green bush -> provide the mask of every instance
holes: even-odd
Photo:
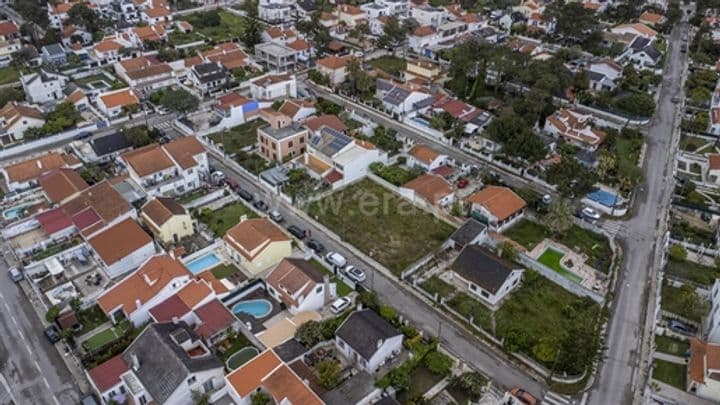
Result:
[[[438,351],[433,351],[425,355],[424,359],[424,363],[427,368],[432,372],[437,375],[446,376],[450,375],[451,370],[453,363],[452,359],[448,356]]]

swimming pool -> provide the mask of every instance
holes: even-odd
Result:
[[[204,255],[187,263],[186,262],[186,267],[194,274],[198,274],[202,272],[218,265],[221,261],[214,252],[209,252]]]
[[[599,203],[609,208],[613,208],[615,206],[620,206],[623,200],[622,197],[607,191],[600,189],[598,189],[587,194],[586,197],[591,200]]]
[[[226,363],[229,370],[234,370],[241,366],[259,354],[259,350],[253,346],[249,346],[241,349],[229,357]]]
[[[33,204],[26,204],[18,206],[7,209],[3,212],[3,217],[6,219],[15,219],[19,217],[26,209],[32,205]]]
[[[259,319],[269,315],[272,310],[272,304],[268,300],[262,299],[252,299],[254,300],[242,301],[234,305],[232,308],[233,313],[237,314],[242,313],[248,314],[252,316],[257,319]]]

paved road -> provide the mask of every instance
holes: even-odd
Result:
[[[670,37],[670,52],[655,116],[647,131],[646,178],[643,192],[637,193],[635,215],[625,223],[623,246],[625,254],[614,303],[614,314],[610,321],[606,357],[597,375],[595,384],[590,393],[590,404],[632,404],[632,388],[638,377],[638,364],[647,304],[649,299],[648,282],[656,254],[660,254],[655,243],[659,218],[666,216],[664,208],[673,188],[672,171],[669,164],[674,158],[672,135],[676,120],[677,106],[671,102],[673,97],[682,96],[682,72],[686,55],[679,52],[681,38],[680,27],[676,27]]]
[[[68,370],[55,347],[48,342],[42,333],[43,326],[20,287],[5,278],[0,283],[0,329],[2,336],[0,343],[0,404],[39,404],[56,405],[75,404],[79,402],[79,393]],[[0,259],[0,277],[6,277],[7,265],[4,260]]]
[[[349,263],[371,272],[366,279],[366,286],[376,291],[381,299],[395,308],[415,325],[421,328],[431,335],[437,336],[441,324],[441,340],[444,347],[452,352],[463,361],[481,370],[500,385],[506,387],[521,386],[541,399],[545,390],[544,384],[535,380],[479,341],[477,337],[451,323],[449,319],[435,309],[400,286],[396,280],[386,277],[383,273],[373,270],[372,266],[351,252],[342,241],[332,239],[326,235],[312,223],[301,218],[288,203],[274,198],[268,190],[257,184],[257,179],[250,179],[235,172],[216,158],[211,157],[210,162],[215,168],[224,171],[228,177],[234,180],[244,189],[248,190],[268,203],[272,209],[277,209],[284,217],[287,225],[294,224],[311,232],[311,237],[322,242],[328,251],[338,252],[347,258]]]
[[[496,166],[491,165],[486,161],[468,154],[460,149],[434,139],[409,126],[375,110],[348,100],[305,81],[300,83],[299,86],[304,87],[310,87],[314,93],[321,97],[328,99],[348,109],[362,115],[369,117],[375,122],[387,128],[392,128],[405,138],[410,139],[418,143],[423,143],[431,147],[437,151],[453,159],[457,162],[466,164],[492,168],[501,177],[505,183],[514,188],[518,188],[529,187],[542,194],[555,194],[553,190],[541,186],[516,175]]]

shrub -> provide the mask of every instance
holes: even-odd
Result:
[[[311,347],[320,342],[323,341],[323,325],[319,322],[311,320],[303,324],[296,330],[295,337],[297,339],[306,346]]]
[[[419,335],[419,333],[417,329],[409,325],[405,325],[400,328],[400,329],[406,338],[410,339],[414,338]]]
[[[435,374],[443,376],[447,376],[450,374],[453,363],[452,359],[448,356],[444,354],[437,351],[433,351],[424,356],[424,364],[429,370]]]
[[[387,305],[381,305],[379,309],[379,315],[387,321],[393,323],[396,321],[397,315],[396,311],[391,306]]]
[[[669,254],[670,258],[676,261],[685,261],[687,258],[688,253],[686,249],[683,247],[679,245],[672,245],[669,249]]]
[[[327,389],[331,389],[338,385],[340,378],[340,373],[341,371],[339,363],[335,360],[329,359],[321,362],[316,365],[316,369],[318,373],[319,377],[319,381],[320,385]]]
[[[56,306],[51,306],[47,311],[45,317],[47,322],[53,323],[56,319],[58,316],[60,312],[60,307]]]

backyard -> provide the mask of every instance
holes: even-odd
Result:
[[[200,34],[217,42],[229,41],[233,39],[242,37],[245,30],[246,22],[244,18],[223,10],[217,11],[218,12],[212,11],[194,13],[179,17],[177,19],[186,21],[193,25],[195,33]],[[213,15],[215,14],[219,15],[219,20]]]
[[[228,278],[240,271],[235,265],[231,264],[221,264],[211,269],[212,273],[218,280]]]
[[[671,237],[677,240],[686,241],[697,245],[710,246],[715,246],[715,236],[713,232],[709,230],[696,227],[685,221],[675,221],[671,223],[670,231]]]
[[[523,352],[555,372],[565,372],[569,375],[580,375],[591,365],[597,354],[600,342],[597,331],[600,308],[593,300],[576,296],[531,270],[527,270],[524,275],[523,284],[502,306],[495,314],[497,336],[503,340],[507,350]]]
[[[669,275],[693,282],[710,288],[716,279],[720,278],[720,268],[712,266],[707,266],[692,262],[688,260],[681,261],[670,258],[666,270]]]
[[[704,315],[708,312],[710,307],[709,302],[699,297],[692,287],[685,285],[681,287],[675,287],[664,283],[661,290],[661,306],[663,310],[699,323]]]
[[[82,329],[75,333],[76,336],[81,336],[95,329],[99,326],[108,321],[107,317],[100,307],[98,305],[94,305],[87,309],[78,312],[78,319],[82,326]]]
[[[686,382],[687,369],[686,365],[674,363],[663,360],[655,359],[653,369],[653,378],[660,381],[675,387],[683,391],[687,389]]]
[[[399,275],[404,269],[424,256],[438,249],[454,230],[452,226],[438,219],[431,214],[414,206],[408,201],[388,191],[380,185],[365,179],[311,204],[308,209],[308,214],[331,229],[342,238],[390,269],[394,274]]]
[[[265,125],[265,121],[257,119],[258,120],[251,121],[225,131],[211,134],[209,137],[214,143],[223,145],[224,151],[228,154],[236,154],[243,148],[255,144],[257,141],[257,129],[260,127]]]
[[[195,42],[203,40],[204,38],[203,36],[195,32],[190,32],[184,33],[177,30],[168,33],[168,45],[175,46]]]
[[[432,295],[438,294],[439,297],[448,297],[456,291],[455,287],[446,282],[441,279],[436,274],[418,285],[427,292]]]
[[[579,283],[582,281],[582,278],[574,273],[563,268],[561,264],[561,260],[564,256],[563,253],[553,249],[548,249],[538,258],[538,262],[548,267],[554,271],[574,282]]]
[[[197,214],[198,219],[207,225],[214,234],[219,237],[224,236],[226,232],[240,221],[241,216],[247,215],[247,218],[257,218],[257,214],[252,210],[239,201],[225,206],[217,210],[203,209]]]
[[[369,61],[368,63],[375,68],[381,70],[390,75],[399,77],[401,76],[401,72],[405,70],[407,65],[407,61],[405,59],[392,56],[382,56],[382,57]]]
[[[544,226],[536,222],[526,219],[522,219],[505,232],[504,235],[523,246],[529,251],[531,250],[544,239],[550,236],[549,230]]]
[[[0,85],[2,85],[17,82],[19,79],[21,74],[14,66],[9,66],[4,68],[0,68]]]
[[[343,297],[351,293],[354,290],[346,284],[330,271],[321,263],[315,259],[311,259],[310,262],[315,268],[325,274],[330,275],[330,281],[336,283],[336,292],[338,297]]]
[[[657,351],[668,354],[684,357],[688,353],[690,346],[688,342],[676,338],[665,336],[661,336],[657,335],[659,336],[655,336],[655,342]]]
[[[129,321],[124,321],[117,325],[103,330],[87,339],[82,345],[90,352],[97,350],[123,336],[129,326]]]
[[[448,301],[447,305],[467,319],[472,318],[474,324],[475,324],[488,332],[492,333],[492,313],[487,307],[476,299],[463,292],[461,292]]]

